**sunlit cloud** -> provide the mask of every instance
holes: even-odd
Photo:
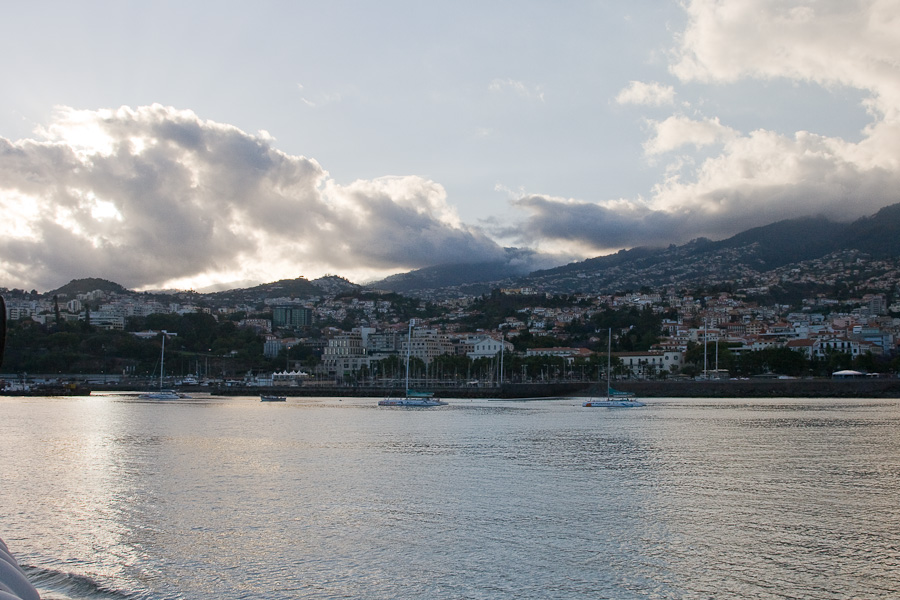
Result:
[[[649,136],[642,147],[650,162],[663,161],[664,178],[653,185],[647,198],[600,200],[561,198],[549,194],[519,193],[511,202],[526,215],[523,222],[502,232],[523,242],[535,238],[545,247],[552,241],[581,245],[586,255],[642,245],[657,246],[704,236],[718,239],[782,219],[818,214],[842,221],[874,213],[880,208],[900,201],[900,64],[900,5],[895,0],[790,2],[749,0],[694,0],[683,5],[689,20],[686,28],[679,36],[670,71],[683,83],[725,85],[746,81],[782,79],[816,83],[828,89],[845,85],[868,93],[866,104],[871,120],[857,143],[800,129],[789,135],[763,129],[741,132],[716,116],[675,114],[662,120],[646,119]],[[671,105],[677,91],[672,87],[633,81],[616,97],[618,103],[655,107]]]
[[[661,84],[657,82],[646,83],[639,81],[631,81],[627,87],[620,91],[616,98],[616,102],[620,104],[629,104],[655,106],[669,105],[674,102],[675,92],[674,87]]]
[[[726,2],[695,0],[685,6],[689,21],[681,37],[676,60],[670,70],[682,80],[727,83],[750,77],[759,79],[784,78],[818,83],[825,86],[840,85],[870,91],[874,108],[887,119],[896,119],[900,108],[900,81],[897,58],[900,54],[900,8],[895,0],[839,0],[784,3],[776,0],[733,0]]]
[[[384,122],[392,95],[379,87],[355,88],[344,79],[317,78],[340,89],[298,84],[289,99],[291,110],[312,119],[327,105],[365,98],[367,113],[333,111],[341,123],[341,144],[360,127],[360,146],[371,149],[373,138],[395,134],[404,141],[448,146],[466,159],[441,171],[424,160],[410,162],[421,171],[399,176],[377,176],[404,171],[390,167],[355,181],[353,171],[338,181],[315,158],[283,152],[268,131],[251,133],[193,112],[160,105],[93,110],[62,107],[32,135],[0,140],[0,204],[6,225],[0,245],[0,275],[3,285],[52,288],[73,278],[100,275],[134,288],[340,274],[357,281],[440,263],[510,259],[501,243],[531,249],[518,255],[526,265],[565,257],[584,258],[628,247],[681,243],[700,236],[721,238],[780,219],[816,214],[846,221],[900,201],[900,11],[897,0],[684,0],[684,29],[673,34],[668,55],[653,49],[653,64],[615,80],[584,65],[584,81],[617,81],[616,88],[567,87],[544,72],[558,102],[549,102],[536,73],[492,63],[489,76],[479,71],[461,97],[445,93],[437,53],[429,57],[428,86],[427,98],[445,98],[388,120],[393,129],[365,131],[367,120]],[[790,109],[779,114],[778,126],[736,123],[734,114],[752,114],[768,90],[795,85],[837,98],[849,90],[864,103],[859,113],[869,120],[850,139],[814,127],[814,118],[792,127]],[[498,190],[510,202],[501,216],[466,225],[456,208],[474,200],[450,197],[453,189],[479,199],[494,170],[513,190]],[[610,177],[608,195],[580,196],[578,175],[588,170],[595,182],[627,160],[639,162],[647,175],[633,192],[621,191],[621,178]],[[461,107],[466,119],[453,122],[459,137],[421,125],[442,119],[448,106]],[[508,162],[495,161],[494,150],[534,171],[520,176]],[[451,172],[468,169],[454,181],[433,180],[422,172]],[[458,185],[473,173],[479,174],[481,190]],[[745,106],[719,108],[746,96]],[[644,144],[627,138],[629,125]],[[621,121],[610,127],[605,110]],[[518,74],[490,80],[494,72]],[[405,88],[410,98],[426,97]],[[448,155],[435,153],[435,165]],[[610,152],[622,153],[605,164]]]
[[[77,276],[103,275],[135,289],[189,281],[206,282],[224,278],[269,280],[330,272],[359,276],[384,274],[447,262],[470,262],[504,258],[504,250],[480,231],[462,224],[441,185],[419,177],[386,177],[339,186],[314,159],[283,153],[271,146],[269,134],[251,135],[229,125],[203,120],[191,112],[157,105],[91,112],[60,109],[54,122],[43,130],[51,139],[11,141],[0,139],[0,202],[6,214],[14,214],[12,232],[1,241],[0,275],[10,283],[27,279],[51,288]]]
[[[722,125],[717,118],[696,120],[681,116],[672,116],[660,122],[650,120],[650,125],[656,135],[644,144],[644,150],[649,156],[671,151],[689,145],[699,148],[735,138],[739,134],[734,130]]]

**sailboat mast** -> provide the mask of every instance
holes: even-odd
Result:
[[[608,337],[607,369],[607,399],[611,398],[610,390],[611,392],[611,328],[609,328]]]
[[[164,363],[164,354],[165,348],[166,332],[163,332],[162,341],[161,353],[160,364],[160,381],[159,385],[161,391],[163,387]]]
[[[407,348],[406,367],[406,389],[408,394],[410,388],[409,385],[409,371],[410,363],[411,341],[411,336],[414,319],[410,319],[409,325],[408,336]]]

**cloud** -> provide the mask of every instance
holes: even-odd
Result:
[[[32,139],[0,140],[0,202],[6,222],[0,246],[0,284],[52,288],[74,277],[101,275],[136,288],[194,281],[266,280],[335,271],[358,280],[440,263],[499,260],[505,253],[482,229],[461,223],[440,183],[416,176],[374,178],[341,185],[314,159],[280,152],[266,132],[250,134],[229,125],[204,120],[192,112],[155,105],[113,110],[79,111],[63,107]],[[629,198],[563,198],[553,194],[518,193],[510,199],[523,221],[504,215],[489,231],[536,250],[586,257],[626,247],[680,243],[699,236],[720,238],[779,219],[815,214],[848,220],[900,201],[900,6],[897,0],[684,0],[687,25],[676,37],[669,70],[675,85],[633,80],[616,96],[616,102],[654,111],[639,122],[647,126],[643,157],[662,174],[640,196]],[[778,132],[765,129],[740,130],[702,97],[705,90],[733,86],[750,103],[774,80],[862,90],[870,121],[854,142],[780,123]],[[501,100],[533,105],[544,100],[543,87],[514,79],[493,79],[487,90]],[[298,96],[315,107],[342,100],[340,95],[312,94],[298,84]],[[752,112],[738,106],[734,114]]]
[[[498,235],[511,237],[524,244],[529,240],[541,240],[544,245],[543,250],[588,255],[654,242],[673,234],[673,227],[680,226],[676,218],[662,211],[654,211],[636,201],[622,200],[602,204],[535,194],[529,194],[513,199],[513,205],[527,213],[528,217],[525,222],[515,227],[497,231]]]
[[[900,4],[895,0],[809,0],[787,3],[776,0],[732,0],[725,2],[710,0],[694,0],[685,6],[688,17],[688,26],[679,39],[680,45],[670,71],[684,81],[717,82],[734,82],[747,77],[764,79],[779,78],[814,82],[825,86],[840,85],[873,92],[873,107],[888,119],[896,119],[900,108],[900,81],[897,58],[900,54]]]
[[[531,86],[520,81],[507,78],[508,79],[494,79],[489,86],[489,90],[493,93],[502,93],[507,91],[511,91],[522,98],[544,102],[544,93],[542,87],[537,85]]]
[[[724,142],[722,153],[704,160],[694,169],[689,162],[678,162],[664,181],[654,186],[651,198],[593,202],[542,195],[523,195],[513,200],[513,204],[529,215],[519,227],[500,232],[521,242],[531,239],[542,240],[544,249],[552,248],[554,242],[570,248],[579,247],[583,255],[598,254],[624,248],[682,243],[698,237],[724,238],[750,228],[785,219],[811,215],[822,215],[839,220],[846,220],[873,213],[885,205],[900,202],[900,173],[882,158],[871,154],[864,146],[805,132],[789,137],[760,129],[746,136],[731,136]]]
[[[691,145],[698,148],[734,138],[739,133],[728,127],[722,126],[717,117],[698,121],[681,116],[672,116],[661,122],[655,121],[649,122],[656,135],[644,144],[644,150],[649,156],[671,151],[686,145]]]
[[[306,95],[300,95],[300,99],[303,104],[310,108],[321,108],[332,104],[339,103],[343,100],[343,94],[339,92],[334,92],[330,93],[319,93],[313,100]],[[305,89],[305,88],[302,84],[298,83],[296,88],[303,94]]]
[[[251,135],[229,125],[199,119],[193,112],[155,105],[131,109],[87,111],[59,108],[53,122],[40,132],[43,139],[12,141],[0,138],[0,203],[7,218],[7,234],[0,242],[0,275],[5,285],[52,288],[76,277],[101,275],[133,288],[169,285],[173,282],[250,279],[265,280],[318,274],[323,270],[362,275],[385,273],[447,262],[475,262],[503,256],[503,249],[476,229],[461,225],[440,184],[417,177],[387,177],[339,186],[314,159],[278,152],[268,134]]]
[[[670,72],[702,93],[702,84],[727,85],[777,79],[818,84],[827,88],[846,86],[869,93],[866,104],[871,120],[858,142],[802,130],[787,135],[764,129],[741,132],[714,116],[676,114],[662,120],[646,120],[650,134],[644,145],[645,156],[652,161],[665,160],[663,180],[652,186],[648,197],[593,201],[523,193],[511,201],[527,215],[520,227],[500,232],[519,241],[540,240],[542,249],[556,245],[580,249],[584,256],[636,246],[682,243],[701,236],[719,239],[782,219],[818,214],[843,221],[870,214],[887,205],[900,202],[900,36],[900,3],[896,0],[849,1],[831,0],[784,2],[773,0],[694,0],[683,4],[689,19],[685,30],[679,37]],[[660,107],[674,98],[675,89],[633,81],[617,96],[617,102]]]
[[[742,79],[783,79],[816,83],[826,87],[847,86],[870,93],[867,103],[872,120],[858,143],[798,130],[792,136],[761,130],[742,135],[715,120],[706,120],[708,141],[724,142],[721,155],[705,160],[689,179],[672,179],[656,187],[656,205],[666,209],[713,204],[730,209],[729,199],[742,198],[761,213],[773,216],[795,216],[811,210],[839,218],[861,216],[900,199],[895,190],[900,170],[900,57],[900,3],[896,0],[810,0],[788,3],[771,0],[733,0],[726,2],[695,0],[685,6],[689,21],[670,71],[686,82],[732,83]],[[676,137],[688,122],[676,118],[659,125],[644,149],[650,154],[675,148]],[[702,133],[695,124],[688,127],[695,134]]]
[[[617,103],[622,104],[631,104],[653,106],[671,105],[674,101],[675,93],[673,86],[666,86],[657,82],[646,83],[638,81],[631,81],[628,86],[621,91],[616,98]]]
[[[329,225],[341,231],[341,238],[332,238],[332,265],[346,269],[363,259],[369,267],[395,269],[400,265],[411,269],[446,263],[460,263],[490,260],[501,260],[504,256],[503,249],[481,232],[461,225],[453,208],[448,204],[444,188],[438,184],[415,176],[400,177],[384,177],[373,180],[355,182],[345,187],[329,182],[322,196],[330,204]]]

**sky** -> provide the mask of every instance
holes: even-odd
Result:
[[[778,220],[815,214],[849,221],[900,201],[900,0],[723,0],[417,1],[101,2],[7,2],[0,25],[0,287],[51,290],[79,277],[101,277],[134,289],[236,287],[282,279],[337,274],[359,283],[436,264],[508,261],[524,272],[636,247],[680,244],[702,236],[718,240]]]

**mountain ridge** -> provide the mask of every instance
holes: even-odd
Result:
[[[478,283],[482,290],[498,287],[529,288],[549,293],[608,293],[664,286],[689,287],[732,280],[740,285],[751,285],[767,279],[766,274],[793,264],[820,259],[834,253],[851,250],[862,252],[879,259],[900,257],[900,203],[883,208],[873,215],[845,223],[832,221],[822,216],[810,216],[784,220],[753,228],[720,241],[698,238],[679,246],[673,244],[663,248],[641,246],[548,269],[534,271],[524,276],[509,275],[492,281],[482,279]],[[417,270],[404,275],[405,293],[437,298],[460,292],[467,285],[457,282],[447,290],[430,284],[438,267],[430,267],[428,277],[417,278]]]
[[[208,294],[213,296],[272,295],[300,298],[371,289],[439,299],[467,295],[480,295],[498,287],[529,288],[548,293],[611,293],[650,287],[673,286],[684,288],[728,281],[747,286],[766,280],[769,274],[789,266],[817,260],[846,251],[860,252],[875,259],[900,259],[900,207],[900,203],[882,208],[874,214],[845,223],[832,221],[820,215],[784,220],[749,229],[723,240],[695,239],[683,244],[657,248],[641,246],[546,269],[527,271],[535,252],[507,247],[504,260],[437,265],[399,274],[365,285],[356,284],[336,275],[330,275],[311,281],[301,277]],[[47,294],[72,295],[100,289],[107,291],[129,291],[116,283],[96,278],[76,279]]]

